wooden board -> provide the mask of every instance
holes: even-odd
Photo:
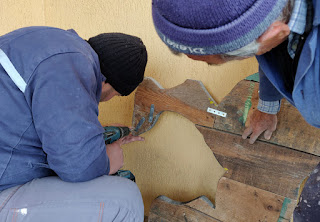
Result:
[[[222,221],[229,222],[249,222],[261,221],[259,222],[289,221],[297,201],[278,195],[232,180],[225,177],[222,177],[219,181],[216,196],[215,210],[204,201],[198,199],[187,204],[192,207],[199,210],[208,215],[216,218]]]
[[[289,102],[283,99],[280,112],[278,114],[278,125],[276,130],[271,138],[268,142],[274,144],[291,148],[320,156],[320,129],[311,126],[305,121],[296,108],[292,106]],[[240,135],[242,134],[245,128],[245,123],[250,119],[250,115],[257,106],[259,97],[258,96],[258,92],[259,84],[251,81],[243,80],[237,84],[234,88],[222,101],[219,105],[218,109],[227,113],[227,118],[224,118],[217,116],[215,121],[214,128]],[[258,140],[266,141],[261,135]]]
[[[296,203],[300,184],[303,180],[314,168],[320,161],[320,130],[307,124],[296,109],[286,101],[282,101],[282,107],[278,117],[278,128],[269,142],[260,137],[252,146],[248,141],[241,138],[243,132],[252,112],[256,109],[258,101],[258,83],[245,80],[241,81],[223,100],[219,105],[217,109],[227,113],[227,118],[212,115],[206,112],[208,107],[216,108],[210,101],[215,103],[200,81],[188,80],[182,84],[170,89],[164,89],[153,79],[147,78],[139,87],[136,93],[133,120],[133,126],[136,126],[143,117],[146,119],[140,130],[135,135],[140,134],[152,128],[160,114],[164,111],[171,111],[179,113],[194,123],[203,135],[206,142],[211,149],[222,166],[228,170],[220,181],[217,189],[215,209],[206,202],[204,196],[189,203],[168,202],[165,198],[156,199],[149,216],[149,221],[261,221],[289,221]],[[155,108],[152,121],[148,122],[150,109],[152,103]]]
[[[135,135],[140,134],[152,128],[154,121],[148,122],[149,118],[150,108],[153,103],[154,106],[154,117],[161,114],[164,111],[174,111],[184,116],[194,123],[205,126],[213,127],[214,119],[213,115],[206,112],[207,108],[213,106],[209,101],[214,101],[201,82],[194,80],[187,80],[182,84],[170,89],[163,89],[153,78],[146,78],[140,85],[137,90],[135,96],[135,101],[132,126],[137,126],[140,120],[144,117],[146,121],[142,125],[139,131],[134,133]]]
[[[198,128],[203,135],[206,142],[213,152],[215,156],[221,165],[228,170],[225,176],[236,181],[284,196],[296,200],[300,184],[303,180],[316,166],[320,162],[320,157],[291,149],[260,141],[256,141],[253,145],[242,139],[240,135],[238,135],[198,126]]]
[[[148,219],[149,222],[184,222],[188,221],[211,222],[220,222],[220,221],[210,216],[206,215],[206,214],[183,203],[174,201],[164,196],[160,196],[154,200],[151,206],[149,214]]]
[[[216,197],[216,207],[205,197],[203,196],[187,203],[177,202],[163,196],[158,197],[152,204],[149,215],[149,222],[160,221],[213,221],[236,222],[249,222],[261,221],[259,222],[289,221],[297,201],[250,186],[238,182],[224,177],[222,177],[219,182]]]

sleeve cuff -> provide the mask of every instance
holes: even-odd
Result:
[[[259,100],[259,101],[257,109],[262,112],[270,114],[276,114],[280,111],[281,101],[282,100],[272,101],[264,101],[260,99]]]
[[[104,175],[108,175],[110,170],[109,161],[109,159],[107,155],[105,150],[103,150],[96,160],[93,161],[88,168],[83,171],[79,172],[75,170],[61,171],[55,171],[60,178],[64,181],[69,182],[82,182],[91,180]]]

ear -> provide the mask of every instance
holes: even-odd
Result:
[[[257,41],[260,45],[258,50],[257,55],[261,55],[271,50],[283,42],[289,36],[290,32],[288,25],[283,22],[279,21],[275,21],[277,22],[272,23],[268,29],[259,37]]]

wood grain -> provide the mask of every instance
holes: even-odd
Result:
[[[154,200],[151,206],[149,214],[148,219],[149,222],[184,222],[188,221],[209,222],[220,222],[220,221],[210,216],[206,215],[206,214],[183,203],[174,201],[164,196],[160,196]]]
[[[151,105],[154,104],[155,109],[154,116],[159,115],[164,111],[171,111],[176,112],[184,116],[194,123],[205,126],[213,127],[214,119],[213,115],[206,112],[207,108],[211,105],[209,99],[210,95],[203,86],[201,82],[194,80],[187,80],[182,84],[170,89],[162,89],[160,85],[154,80],[150,78],[146,78],[138,88],[135,95],[135,101],[133,117],[133,126],[137,126],[142,117],[146,119],[140,130],[135,134],[140,134],[152,128],[153,122],[148,122],[148,119]]]
[[[320,156],[320,129],[313,127],[306,122],[300,114],[297,109],[284,99],[283,99],[280,112],[278,114],[278,124],[277,129],[273,134],[271,138],[268,142],[274,144],[287,147]],[[258,102],[258,92],[259,84],[251,81],[243,80],[234,87],[234,88],[222,101],[219,105],[218,109],[228,114],[227,118],[224,118],[217,116],[215,121],[214,128],[240,135],[242,134],[245,128],[245,122],[247,126],[252,112],[256,109]],[[266,141],[261,135],[258,140]],[[250,110],[246,110],[249,105]],[[245,119],[246,113],[249,115]]]
[[[208,215],[218,219],[219,220],[227,222],[249,222],[261,221],[259,222],[289,221],[297,201],[283,197],[267,191],[263,190],[223,177],[219,181],[216,197],[216,205],[215,209],[209,206],[206,202],[199,198],[187,204],[189,206],[199,210]]]
[[[217,109],[228,114],[227,118],[212,115],[206,112],[207,107],[216,108],[209,102],[213,100],[200,82],[191,80],[170,89],[164,89],[155,81],[151,79],[145,79],[138,89],[135,96],[135,105],[133,119],[133,123],[135,127],[143,116],[146,120],[138,134],[146,131],[152,128],[154,122],[148,122],[150,108],[153,103],[155,107],[154,117],[165,111],[171,111],[179,113],[194,123],[203,135],[206,142],[221,165],[228,170],[220,181],[217,189],[215,209],[202,197],[188,203],[180,203],[173,201],[168,201],[164,198],[156,199],[150,210],[149,221],[261,221],[285,221],[289,221],[295,206],[300,184],[320,161],[320,130],[307,124],[296,109],[286,101],[283,101],[281,110],[278,114],[278,128],[269,142],[260,137],[252,146],[248,141],[241,138],[242,133],[249,122],[250,116],[256,108],[258,103],[258,83],[245,80],[241,81],[223,100],[219,105]]]
[[[203,135],[207,144],[212,150],[215,156],[221,165],[228,170],[225,176],[236,181],[284,196],[295,200],[297,197],[300,184],[303,180],[315,167],[320,162],[320,157],[280,146],[260,141],[256,141],[255,144],[250,144],[239,135],[224,132],[214,129],[209,129],[204,127],[199,126],[197,127]]]
[[[297,201],[286,198],[282,196],[241,183],[225,177],[222,177],[219,181],[215,207],[212,204],[206,197],[202,196],[195,199],[187,203],[183,203],[172,200],[164,196],[161,196],[155,199],[151,207],[149,217],[149,221],[203,221],[246,222],[253,222],[258,221],[262,222],[289,221]]]

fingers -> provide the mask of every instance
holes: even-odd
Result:
[[[271,136],[272,136],[273,130],[268,129],[264,131],[264,128],[263,130],[259,129],[254,131],[252,128],[253,127],[248,127],[244,132],[242,136],[243,139],[247,139],[250,134],[250,136],[249,143],[252,144],[256,141],[259,136],[264,132],[264,137],[266,140],[270,140]]]
[[[251,134],[253,130],[252,126],[251,126],[247,128],[246,128],[242,135],[242,137],[243,139],[247,139],[250,134]]]
[[[272,135],[273,131],[269,130],[266,130],[264,134],[264,138],[267,140],[271,140],[270,139]]]
[[[253,130],[253,128],[254,127],[250,126],[243,132],[242,137],[243,139],[247,139],[250,134],[250,136],[249,143],[252,144],[256,141],[260,134],[262,134],[264,130],[260,129]],[[270,136],[271,138],[271,135]]]
[[[251,134],[249,141],[250,144],[253,144],[259,136],[263,131],[253,131],[253,127],[251,126],[247,128],[242,135],[243,140],[244,139],[247,139],[250,134]]]
[[[264,130],[260,130],[252,131],[254,130],[250,127],[248,128],[244,131],[244,132],[242,136],[243,139],[247,139],[250,134],[250,136],[249,143],[252,144],[256,141],[258,137],[262,134]],[[266,140],[270,140],[271,137],[273,132],[272,130],[266,130],[264,133],[264,137]]]
[[[255,110],[252,115],[250,119],[250,125],[243,133],[242,138],[245,139],[250,135],[249,143],[252,144],[256,141],[259,136],[264,132],[264,137],[267,141],[271,138],[272,134],[276,129],[277,123],[277,118],[276,114],[270,114],[264,113],[258,110]]]
[[[122,144],[126,144],[137,141],[144,141],[144,138],[139,136],[127,135],[129,136],[127,136],[123,138],[122,139]]]
[[[262,132],[258,131],[260,132],[255,132],[251,134],[249,141],[250,144],[253,144],[257,139]]]
[[[113,124],[108,124],[108,126],[112,126],[121,127],[127,127],[125,125],[118,123],[111,123]]]

